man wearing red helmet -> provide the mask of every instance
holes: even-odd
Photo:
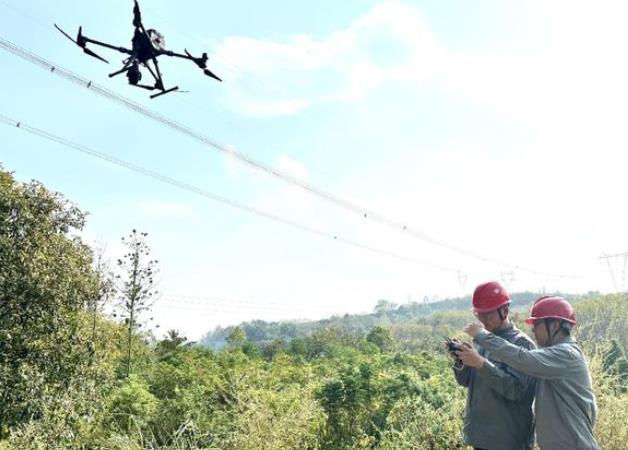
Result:
[[[493,357],[524,373],[537,378],[535,397],[536,429],[538,445],[543,450],[600,450],[593,434],[597,409],[587,362],[583,353],[570,334],[576,322],[575,313],[571,305],[563,297],[547,296],[538,299],[533,306],[530,315],[526,322],[532,326],[536,341],[541,348],[530,350],[515,346],[504,340],[477,322],[468,325],[465,330],[473,339],[475,343],[481,345],[489,351]],[[480,356],[475,354],[466,347],[456,354],[465,364],[484,365],[488,363]]]
[[[484,346],[478,345],[474,352],[488,363],[480,365],[457,358],[454,374],[458,383],[468,388],[463,434],[465,443],[479,450],[527,450],[533,448],[533,419],[532,404],[534,392],[534,379],[515,370],[502,362],[496,361]],[[536,346],[530,338],[514,326],[509,317],[509,308],[510,298],[506,290],[496,280],[479,285],[475,290],[472,299],[474,313],[487,329],[519,348],[532,349]],[[462,347],[470,351],[469,343]],[[461,352],[451,352],[455,358]]]

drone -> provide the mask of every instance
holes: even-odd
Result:
[[[223,81],[207,68],[208,55],[204,52],[201,57],[194,57],[185,48],[185,54],[177,53],[166,49],[164,36],[155,29],[146,29],[142,23],[141,14],[138,1],[134,0],[133,17],[134,34],[132,40],[132,49],[120,47],[86,37],[82,33],[82,27],[79,28],[76,40],[55,24],[54,25],[61,33],[81,48],[84,53],[106,63],[110,63],[87,47],[87,44],[93,44],[115,50],[128,55],[128,58],[124,59],[122,68],[108,75],[110,78],[126,72],[126,76],[130,85],[149,90],[156,90],[161,91],[149,97],[154,98],[178,90],[178,86],[165,89],[157,58],[163,55],[191,60],[202,70],[204,74],[219,81]],[[146,68],[154,80],[154,85],[140,83],[142,77],[141,66]]]

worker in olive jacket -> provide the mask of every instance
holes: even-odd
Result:
[[[593,434],[597,409],[587,362],[583,353],[571,335],[576,322],[575,312],[570,304],[563,298],[554,296],[540,297],[533,306],[529,317],[526,322],[532,326],[536,342],[542,348],[530,350],[511,344],[481,324],[476,322],[468,325],[465,330],[473,339],[475,343],[488,350],[494,358],[523,373],[537,378],[535,397],[536,431],[537,443],[542,450],[600,450]],[[465,347],[455,354],[466,364],[482,367],[490,363],[471,348]]]
[[[488,363],[481,365],[473,365],[456,357],[457,352],[450,351],[450,355],[455,358],[454,372],[457,382],[468,389],[463,430],[464,442],[479,450],[527,450],[533,448],[534,432],[532,405],[534,390],[534,379],[504,363],[493,359],[491,352],[480,344],[476,344],[477,352]],[[512,344],[516,348],[531,349],[535,348],[533,341],[525,334],[515,327],[509,318],[510,297],[506,290],[496,280],[479,285],[475,290],[472,299],[474,313],[484,327]],[[458,344],[469,350],[470,344]]]

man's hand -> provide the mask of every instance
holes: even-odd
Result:
[[[444,348],[445,348],[449,356],[457,362],[459,362],[459,360],[455,354],[450,348],[450,343],[453,343],[457,345],[462,345],[462,343],[456,339],[452,339],[454,340],[447,340],[443,341]]]
[[[478,369],[482,367],[487,360],[483,357],[472,347],[469,344],[465,343],[460,350],[456,351],[455,353],[458,358],[464,365],[468,367],[472,367]]]
[[[464,328],[464,332],[468,334],[471,338],[474,338],[478,333],[479,332],[485,329],[484,325],[482,323],[478,322],[471,322]]]

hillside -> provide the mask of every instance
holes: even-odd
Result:
[[[391,326],[395,329],[412,323],[421,324],[431,323],[436,313],[453,313],[471,319],[470,310],[471,296],[450,298],[427,303],[412,302],[398,305],[386,300],[380,300],[371,314],[347,314],[319,320],[305,321],[285,321],[271,322],[256,320],[241,323],[237,326],[244,331],[247,339],[258,344],[263,344],[278,340],[284,342],[288,342],[296,338],[303,338],[321,329],[330,328],[338,329],[364,336],[375,326]],[[199,344],[216,349],[223,347],[227,342],[227,338],[236,327],[218,327],[205,335],[199,340]],[[526,291],[511,293],[512,307],[513,311],[527,311],[531,303],[542,294]],[[550,294],[561,295],[569,299],[579,298],[573,294],[555,292]],[[593,291],[588,296],[595,295]]]

